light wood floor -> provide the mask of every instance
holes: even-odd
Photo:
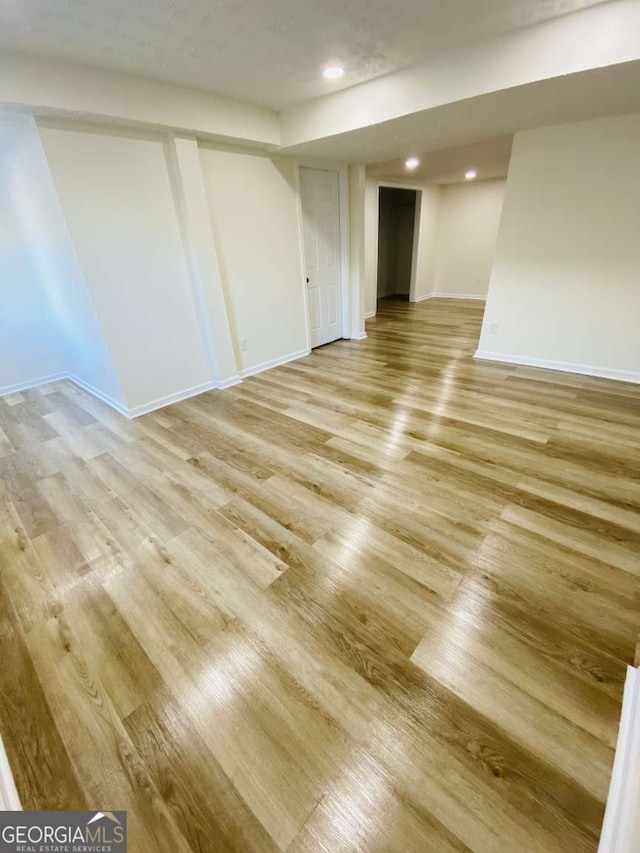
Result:
[[[423,304],[383,303],[363,342],[338,342],[224,392],[212,392],[130,423],[69,383],[52,385],[0,399],[0,728],[25,809],[128,809],[132,853],[191,851],[546,851],[595,851],[614,753],[624,674],[640,630],[640,483],[639,388],[610,381],[472,361],[483,311],[479,304],[432,300]]]

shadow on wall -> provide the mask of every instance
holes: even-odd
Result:
[[[117,406],[123,403],[122,393],[100,330],[69,233],[34,119],[25,115],[6,118],[0,125],[0,204],[4,229],[0,261],[3,306],[0,323],[0,388],[6,391],[12,386],[36,384],[60,373],[70,374],[107,397]]]

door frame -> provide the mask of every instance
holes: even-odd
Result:
[[[414,225],[409,300],[409,302],[416,302],[416,284],[418,253],[419,246],[420,230],[422,195],[424,187],[419,185],[403,183],[399,181],[385,180],[379,180],[377,185],[376,228],[376,245],[375,268],[376,296],[376,306],[377,303],[378,246],[379,238],[379,214],[380,192],[381,187],[388,188],[412,190],[416,192],[416,200],[414,218]]]
[[[339,192],[341,293],[342,321],[342,339],[351,339],[350,328],[351,316],[350,305],[351,283],[349,273],[349,212],[348,201],[349,197],[348,166],[328,160],[296,157],[296,184],[298,215],[299,245],[302,268],[302,282],[306,319],[306,331],[307,347],[311,352],[310,319],[306,281],[306,262],[304,250],[304,224],[302,208],[300,168],[337,172]]]

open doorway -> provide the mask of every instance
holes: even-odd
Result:
[[[413,301],[415,285],[415,262],[417,243],[417,217],[419,205],[419,192],[414,189],[383,186],[379,186],[377,292],[377,299],[389,299]]]

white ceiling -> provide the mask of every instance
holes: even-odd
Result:
[[[418,168],[411,170],[406,169],[404,158],[374,164],[367,166],[367,175],[377,178],[390,178],[414,181],[420,183],[434,183],[447,184],[465,181],[465,172],[471,169],[476,170],[478,180],[507,176],[513,138],[511,135],[491,138],[480,142],[426,152],[417,151],[412,154],[419,157],[420,163]]]
[[[246,101],[279,108],[383,75],[450,49],[589,6],[599,5],[597,0],[401,0],[169,0],[2,0],[0,7],[0,47],[102,65],[220,93]],[[341,63],[348,69],[341,82],[324,81],[319,70],[328,63]]]

